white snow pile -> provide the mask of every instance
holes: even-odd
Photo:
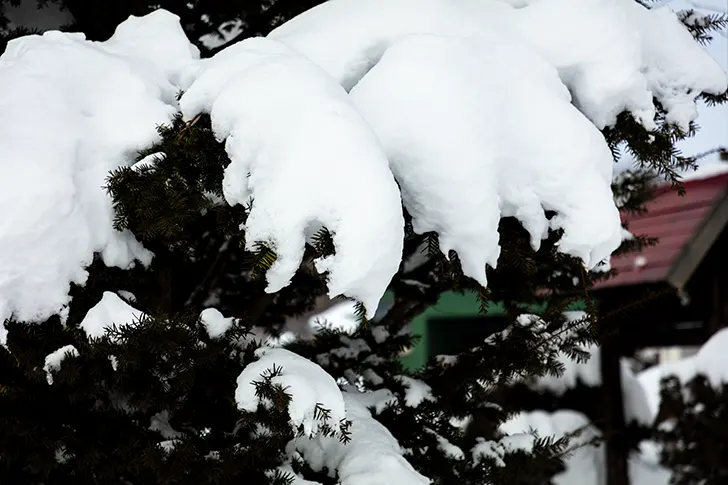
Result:
[[[359,401],[359,397],[367,395],[354,392],[344,392],[343,397],[346,407],[347,418],[351,420],[351,441],[347,444],[342,444],[336,437],[317,436],[313,438],[300,438],[291,443],[315,472],[327,468],[333,478],[337,473],[340,483],[350,485],[428,485],[431,481],[415,471],[402,455],[402,451],[397,441],[381,423],[372,417],[365,404]]]
[[[69,301],[69,283],[83,284],[87,276],[84,268],[91,263],[94,253],[100,253],[106,265],[127,267],[136,260],[148,264],[153,256],[141,246],[131,234],[113,231],[111,202],[103,188],[108,173],[117,167],[130,164],[138,151],[157,139],[156,125],[167,122],[176,111],[175,100],[176,87],[171,82],[181,65],[194,59],[197,53],[185,37],[177,17],[165,11],[159,11],[142,18],[132,18],[120,25],[111,39],[102,43],[84,41],[84,35],[49,32],[10,41],[0,60],[0,228],[0,323],[11,316],[21,321],[42,320],[57,312]]]
[[[207,308],[200,313],[200,321],[205,328],[210,338],[214,339],[218,339],[224,335],[233,325],[236,320],[232,317],[224,317],[220,311],[214,308]]]
[[[268,292],[275,292],[288,285],[302,261],[307,234],[312,235],[323,225],[334,234],[336,254],[315,262],[319,272],[327,271],[330,296],[345,294],[364,303],[372,316],[401,259],[404,225],[399,194],[382,147],[341,86],[314,64],[273,39],[253,38],[234,45],[202,64],[180,102],[182,113],[189,119],[204,111],[210,113],[216,137],[227,140],[226,150],[232,162],[225,171],[223,190],[228,204],[246,204],[252,196],[254,202],[245,226],[247,250],[255,250],[258,243],[266,243],[274,249],[278,258],[267,273]],[[326,177],[324,182],[311,178]]]
[[[301,263],[305,240],[323,225],[333,233],[336,254],[315,262],[317,269],[328,274],[329,296],[345,295],[363,302],[370,318],[401,260],[403,232],[402,202],[413,217],[415,231],[438,231],[442,252],[457,251],[465,273],[485,285],[485,265],[496,266],[499,253],[498,220],[515,215],[529,232],[535,249],[549,229],[564,229],[559,250],[582,259],[592,269],[619,245],[621,228],[610,188],[613,160],[599,129],[612,124],[619,113],[627,109],[648,129],[654,128],[654,96],[667,111],[667,120],[683,126],[696,116],[695,97],[701,92],[721,93],[727,88],[726,76],[666,7],[648,10],[631,0],[338,0],[317,6],[279,27],[266,38],[246,39],[201,62],[173,15],[163,11],[125,21],[107,43],[86,42],[81,35],[54,32],[14,40],[0,59],[0,248],[0,320],[40,321],[67,305],[69,283],[83,284],[94,253],[100,253],[106,264],[125,267],[138,260],[146,264],[152,257],[130,234],[113,231],[110,200],[101,187],[110,169],[131,164],[136,151],[149,146],[157,137],[155,128],[179,109],[189,119],[207,112],[232,161],[225,173],[223,190],[228,204],[254,202],[245,227],[248,249],[267,244],[278,256],[267,276],[269,292],[285,287]],[[187,91],[178,104],[174,96],[180,88]],[[557,212],[549,221],[544,210]]]
[[[560,354],[558,359],[565,367],[564,373],[559,377],[548,375],[536,378],[528,384],[533,388],[540,391],[545,391],[560,395],[576,387],[578,383],[588,387],[601,387],[600,349],[597,345],[581,347],[590,354],[589,360],[582,362],[573,361],[567,354]],[[620,363],[624,411],[626,420],[649,426],[653,423],[654,415],[651,411],[648,397],[640,382],[625,360],[621,360]]]
[[[314,471],[321,472],[325,467],[332,476],[339,476],[340,482],[349,485],[395,484],[400,485],[428,485],[430,481],[416,472],[403,456],[403,452],[396,440],[384,426],[371,416],[368,407],[382,407],[394,398],[389,391],[383,390],[374,393],[342,392],[332,377],[316,364],[285,349],[262,347],[255,352],[259,359],[246,367],[238,378],[235,399],[239,409],[254,412],[259,405],[268,406],[272,404],[256,395],[254,382],[261,382],[264,375],[277,368],[279,374],[271,379],[272,384],[280,384],[291,396],[288,410],[292,426],[296,429],[303,426],[304,434],[293,440],[287,447],[287,453],[292,456],[298,453]],[[350,420],[350,440],[346,445],[335,436],[318,433],[320,421],[316,409],[324,408],[330,411],[329,425]]]
[[[322,408],[330,412],[329,420],[335,426],[347,417],[344,402],[340,389],[334,379],[319,366],[311,361],[282,348],[262,347],[255,351],[259,359],[245,367],[237,379],[237,387],[235,393],[235,400],[239,409],[254,412],[260,404],[267,406],[272,404],[256,395],[256,382],[262,382],[265,376],[276,370],[280,370],[280,375],[275,375],[271,380],[272,385],[281,385],[291,397],[288,409],[292,428],[297,429],[302,426],[305,434],[309,436],[317,432],[320,424],[325,424],[316,410]]]
[[[726,352],[728,345],[728,329],[722,329],[713,335],[701,348],[695,355],[672,362],[659,364],[642,371],[637,377],[646,394],[651,414],[654,418],[659,411],[660,399],[660,381],[664,378],[670,376],[676,376],[684,385],[699,374],[705,375],[711,385],[717,388],[724,384],[728,383],[728,356]]]
[[[573,411],[562,410],[551,414],[540,411],[519,414],[500,426],[501,431],[509,435],[518,435],[535,432],[541,437],[552,436],[556,439],[579,432],[577,436],[571,437],[569,448],[572,452],[566,459],[564,472],[552,478],[554,485],[602,485],[606,472],[605,450],[603,443],[595,445],[590,443],[600,435],[583,414]],[[629,457],[628,468],[630,483],[641,485],[668,485],[671,473],[659,465],[652,456],[644,453],[633,452]]]
[[[418,407],[423,401],[435,401],[431,387],[421,380],[408,377],[408,376],[399,375],[394,378],[403,384],[405,391],[405,405],[409,407]]]
[[[49,385],[53,385],[53,372],[61,369],[62,361],[67,357],[75,357],[79,355],[77,349],[72,345],[67,345],[60,348],[46,356],[43,368],[46,374],[46,379]]]
[[[119,297],[116,293],[108,292],[104,292],[101,300],[93,307],[89,310],[79,326],[85,331],[89,338],[97,339],[103,337],[106,333],[107,329],[114,327],[119,328],[137,322],[146,316],[144,313],[134,308]]]

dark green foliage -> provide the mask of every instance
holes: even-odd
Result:
[[[705,375],[698,375],[686,384],[681,383],[679,379],[674,376],[664,379],[661,384],[661,404],[656,425],[656,435],[662,447],[662,463],[673,472],[671,482],[676,485],[690,485],[694,484],[713,485],[728,483],[728,394],[728,384],[715,389]]]

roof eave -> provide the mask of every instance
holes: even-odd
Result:
[[[681,250],[667,274],[666,281],[672,286],[679,290],[684,289],[690,279],[724,229],[728,224],[728,190],[724,190],[722,194],[708,216],[704,219],[694,235]]]

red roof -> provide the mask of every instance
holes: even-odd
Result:
[[[724,197],[728,188],[728,172],[710,177],[685,181],[684,186],[686,191],[683,196],[679,196],[676,190],[666,187],[659,188],[655,198],[647,204],[648,213],[640,215],[623,215],[622,220],[628,224],[628,230],[633,234],[659,238],[658,245],[647,247],[640,253],[635,252],[611,258],[611,267],[617,271],[617,275],[596,285],[595,288],[603,288],[666,281],[670,271],[679,260],[687,244],[692,240],[705,224],[717,205]]]

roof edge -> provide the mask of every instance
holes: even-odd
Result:
[[[705,217],[691,239],[687,243],[681,250],[667,273],[666,280],[669,284],[678,289],[683,289],[710,249],[728,224],[728,189],[726,189],[713,207],[709,215]]]

